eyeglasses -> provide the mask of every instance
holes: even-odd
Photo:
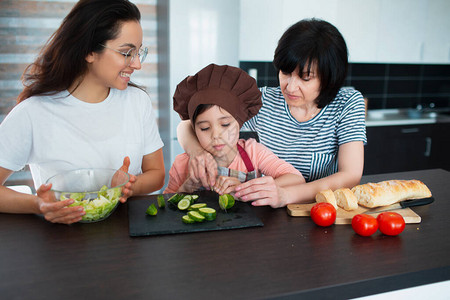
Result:
[[[135,61],[136,56],[139,56],[140,63],[143,63],[148,53],[148,49],[147,47],[141,48],[137,51],[136,48],[130,48],[127,52],[123,52],[109,47],[102,44],[99,44],[103,47],[114,51],[123,55],[124,57],[124,62],[126,66],[128,66],[133,63],[134,59]]]

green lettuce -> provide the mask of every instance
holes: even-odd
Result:
[[[86,214],[82,217],[82,221],[89,221],[87,222],[97,221],[107,217],[114,209],[118,203],[121,196],[121,187],[110,189],[108,189],[107,186],[103,186],[97,194],[97,198],[93,199],[84,199],[87,193],[62,193],[59,200],[73,199],[74,203],[70,205],[71,207],[76,206],[82,206]]]

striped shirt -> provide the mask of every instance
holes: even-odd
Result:
[[[241,131],[256,131],[259,136],[260,142],[271,150],[280,158],[288,162],[301,172],[307,182],[328,176],[338,171],[338,163],[337,158],[339,146],[352,141],[361,141],[366,145],[365,108],[364,99],[360,92],[350,88],[341,88],[333,101],[326,106],[311,120],[304,122],[297,121],[291,114],[279,87],[261,87],[263,105],[257,115],[245,123]]]

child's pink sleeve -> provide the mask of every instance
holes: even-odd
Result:
[[[181,185],[185,182],[188,172],[188,165],[189,157],[185,152],[184,154],[178,155],[175,159],[169,171],[169,181],[167,186],[163,193],[176,193]]]

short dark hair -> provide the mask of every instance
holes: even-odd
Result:
[[[48,41],[35,61],[26,68],[22,77],[24,89],[18,98],[18,102],[35,95],[56,93],[68,89],[75,80],[86,73],[89,68],[85,58],[91,52],[101,52],[105,49],[100,45],[118,37],[122,23],[129,21],[140,21],[141,16],[137,6],[127,0],[80,0],[64,19],[61,25]]]
[[[319,95],[315,101],[318,107],[322,108],[332,101],[344,83],[347,74],[348,62],[348,50],[344,38],[335,26],[323,20],[317,19],[305,19],[298,22],[287,29],[280,39],[277,47],[275,51],[273,64],[278,72],[291,73],[298,67],[301,77],[306,66],[308,74],[311,70],[311,65],[315,63],[321,83]]]

